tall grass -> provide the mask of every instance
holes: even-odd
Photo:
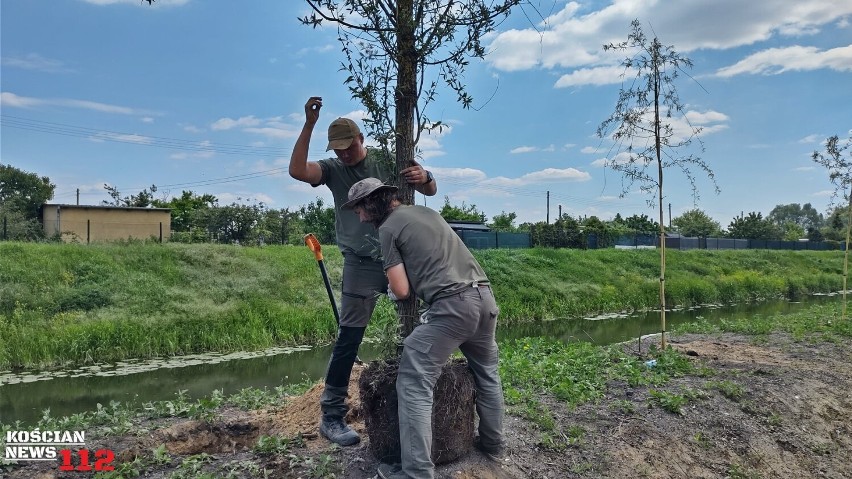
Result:
[[[127,243],[84,245],[3,242],[0,251],[0,368],[49,366],[212,351],[254,350],[271,346],[323,342],[333,339],[336,328],[316,261],[306,247],[287,246],[248,248],[224,245]],[[540,320],[655,307],[658,293],[656,251],[536,249],[474,251],[492,282],[501,312],[501,322]],[[841,287],[842,252],[775,251],[669,251],[667,298],[668,305],[735,302],[835,291]],[[393,307],[383,300],[366,334],[379,337],[395,327]],[[325,250],[326,265],[338,299],[343,258],[332,245]]]
[[[578,250],[537,248],[521,250],[485,250],[474,252],[492,281],[503,319],[511,321],[573,317],[596,313],[654,308],[659,305],[658,258],[654,250]],[[798,298],[808,294],[838,291],[841,287],[842,253],[837,251],[824,252],[747,250],[723,251],[672,251],[667,252],[666,305],[672,307],[716,303],[734,303],[779,298]]]

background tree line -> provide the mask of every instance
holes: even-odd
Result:
[[[158,199],[156,186],[152,186],[134,195],[122,195],[115,187],[104,185],[110,199],[101,204],[115,206],[171,208],[172,242],[210,242],[252,244],[302,244],[302,235],[312,231],[325,245],[334,243],[334,210],[321,197],[296,208],[273,209],[261,202],[235,202],[222,206],[214,195],[186,191],[168,199]],[[847,205],[833,206],[825,216],[808,203],[776,205],[765,217],[761,212],[744,213],[732,219],[725,229],[701,209],[692,209],[672,219],[669,231],[692,237],[719,237],[770,240],[797,240],[805,238],[815,241],[844,241],[849,213]],[[503,211],[490,219],[474,204],[452,204],[447,196],[439,212],[447,221],[472,221],[487,224],[492,231],[530,233],[534,245],[582,248],[587,247],[588,235],[594,233],[598,247],[611,246],[619,237],[634,235],[654,235],[659,229],[659,224],[644,214],[625,217],[618,213],[612,220],[603,220],[595,216],[575,217],[565,214],[550,223],[542,221],[517,223],[517,213]],[[4,238],[11,240],[45,240],[39,216],[41,204],[52,200],[56,187],[47,177],[24,171],[9,165],[0,165],[0,219],[5,222]]]

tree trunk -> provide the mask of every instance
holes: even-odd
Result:
[[[413,0],[399,0],[397,4],[397,60],[398,74],[395,95],[396,106],[395,113],[396,128],[395,132],[396,170],[398,172],[413,165],[415,147],[414,142],[414,116],[417,100],[417,56],[415,48],[415,39],[414,8]],[[398,305],[398,318],[400,322],[400,334],[404,339],[413,331],[417,317],[417,299],[413,295]],[[399,199],[403,204],[410,205],[414,203],[414,188],[397,175],[396,179],[399,189]]]
[[[655,38],[653,51],[654,77],[654,101],[655,125],[654,123],[656,156],[658,168],[658,191],[659,213],[660,235],[660,285],[659,292],[660,296],[661,338],[661,348],[665,350],[666,344],[666,311],[665,288],[666,250],[663,199],[663,168],[661,156],[661,136],[659,102],[659,84],[660,80],[659,63],[659,49],[657,45],[657,41]]]
[[[850,229],[852,229],[852,191],[850,191],[848,208],[849,209],[846,232],[846,237],[844,257],[843,280],[842,313],[841,320],[845,320],[846,318],[847,300],[846,302],[847,290],[848,262],[850,235]]]

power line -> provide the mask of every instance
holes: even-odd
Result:
[[[37,120],[7,115],[0,115],[0,124],[5,127],[20,129],[41,133],[90,139],[96,141],[103,141],[196,152],[251,156],[272,157],[289,156],[292,150],[275,147],[253,146],[180,139],[96,129],[65,124]]]

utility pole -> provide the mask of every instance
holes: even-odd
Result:
[[[547,208],[546,219],[546,223],[549,224],[549,215],[550,197],[550,193],[548,189],[547,194]]]
[[[78,187],[76,190],[76,204],[78,207],[80,203],[79,201],[80,191]]]
[[[671,207],[671,203],[668,203],[669,221],[669,229],[673,228],[672,227],[672,218]]]
[[[562,206],[560,203],[558,206],[559,215],[556,221],[561,220],[562,216]]]

